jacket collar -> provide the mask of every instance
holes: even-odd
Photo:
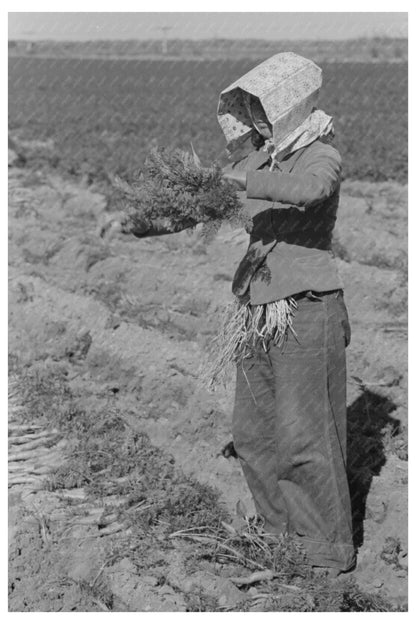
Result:
[[[247,166],[247,170],[257,170],[270,159],[270,154],[266,151],[261,150],[252,152],[248,155]]]
[[[261,150],[252,152],[248,155],[247,164],[247,170],[257,170],[267,162],[270,158],[270,154],[265,151]],[[303,147],[289,155],[287,158],[278,163],[278,170],[283,172],[288,173],[292,171],[296,163],[303,153],[307,147]]]

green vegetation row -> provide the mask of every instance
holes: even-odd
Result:
[[[17,40],[8,42],[9,54],[44,55],[56,57],[74,56],[78,57],[95,56],[139,56],[147,55],[156,56],[197,57],[209,59],[253,58],[262,60],[277,53],[289,50],[318,62],[325,60],[333,62],[358,61],[405,61],[408,57],[408,41],[404,38],[378,37],[365,37],[361,38],[334,41],[328,40],[288,40],[240,39],[235,40],[216,38],[201,40],[169,39],[119,40],[71,41],[55,41],[51,40],[37,41]]]
[[[83,177],[91,183],[107,184],[114,174],[129,178],[141,167],[151,147],[156,145],[189,149],[192,142],[204,165],[210,164],[214,160],[225,161],[224,140],[216,119],[218,93],[237,77],[249,70],[255,61],[247,59],[206,61],[56,59],[15,57],[9,59],[9,126],[12,136],[22,140],[50,141],[48,148],[33,151],[28,160],[34,165],[52,167],[62,174]],[[324,82],[320,106],[335,119],[336,145],[343,155],[343,177],[376,181],[392,179],[403,183],[407,181],[407,63],[330,63],[323,64]]]

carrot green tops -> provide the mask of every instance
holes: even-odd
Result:
[[[342,287],[331,245],[339,199],[341,172],[341,159],[338,151],[328,144],[318,140],[303,148],[294,152],[276,165],[273,171],[268,169],[269,153],[252,151],[246,158],[228,167],[247,171],[247,190],[242,195],[242,199],[250,210],[257,213],[253,220],[254,224],[248,249],[237,270],[233,282],[233,293],[240,297],[249,293],[251,305],[269,303],[306,290],[326,291]]]

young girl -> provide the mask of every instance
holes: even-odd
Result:
[[[348,318],[331,243],[338,205],[341,176],[341,160],[339,154],[329,143],[333,133],[332,119],[316,108],[321,82],[321,70],[312,62],[292,53],[276,54],[250,71],[221,93],[218,108],[218,119],[226,139],[231,162],[224,170],[224,177],[236,185],[253,218],[249,247],[235,274],[232,289],[240,304],[250,310],[245,322],[256,326],[244,328],[260,337],[238,364],[233,426],[234,445],[259,514],[264,518],[266,532],[275,534],[289,533],[303,545],[312,566],[332,569],[333,575],[350,569],[355,565],[350,501],[346,470],[346,381],[345,350],[350,338]],[[164,223],[137,227],[136,236],[167,233]]]

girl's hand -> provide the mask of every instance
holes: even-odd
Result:
[[[97,235],[108,241],[115,235],[118,233],[131,234],[139,238],[158,234],[158,228],[148,221],[141,218],[135,215],[131,216],[123,212],[117,212],[110,215],[106,215],[102,218],[97,230]],[[168,233],[169,231],[166,227],[159,233]]]
[[[103,216],[100,220],[97,230],[97,235],[104,239],[109,241],[114,235],[123,231],[123,226],[126,225],[128,218],[125,214],[121,212],[109,214]]]
[[[223,178],[231,183],[235,186],[237,190],[246,190],[246,171],[228,171],[223,173]]]

